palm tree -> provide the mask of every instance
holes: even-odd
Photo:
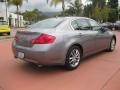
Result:
[[[0,0],[0,3],[5,3],[6,11],[6,22],[8,20],[7,15],[7,1],[9,0]]]
[[[82,13],[82,4],[81,0],[75,0],[75,2],[73,3],[71,2],[69,6],[68,6],[70,10],[74,10],[73,11],[76,16],[80,16]]]
[[[100,8],[103,8],[105,5],[106,0],[88,0],[88,1],[92,2],[93,7],[94,7],[95,9],[96,5]]]
[[[19,8],[23,5],[23,1],[29,1],[27,0],[6,0],[8,1],[8,5],[12,5],[16,6],[16,10],[18,22],[18,28],[19,26]]]
[[[49,1],[52,1],[50,2],[51,6],[54,5],[56,6],[57,4],[62,3],[62,7],[63,13],[62,11],[64,17],[65,9],[65,1],[70,2],[71,0],[47,0],[47,4]]]

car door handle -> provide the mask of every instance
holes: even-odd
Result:
[[[79,33],[79,35],[82,35],[82,33]]]
[[[103,36],[105,34],[96,34],[96,36]]]
[[[81,37],[82,35],[82,33],[78,33],[80,34],[76,35],[76,37]]]

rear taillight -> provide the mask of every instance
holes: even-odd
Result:
[[[34,39],[32,39],[31,43],[34,44],[49,44],[54,42],[56,38],[56,37],[51,35],[45,34],[41,34],[40,36]]]

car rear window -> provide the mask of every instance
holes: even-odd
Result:
[[[54,28],[58,26],[58,25],[64,21],[64,19],[58,18],[54,18],[52,19],[48,19],[40,21],[39,22],[34,24],[29,27],[33,29],[38,28],[45,29]]]

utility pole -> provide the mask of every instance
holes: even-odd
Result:
[[[5,3],[5,5],[6,11],[5,9],[6,17],[6,21],[8,21],[8,17],[7,14],[8,16],[7,10],[8,12],[7,7],[7,0],[0,0],[0,2]]]
[[[118,1],[118,22],[120,18],[119,15],[120,15],[119,8],[120,10],[119,5],[119,0]]]
[[[6,10],[6,20],[8,23],[8,13],[7,4],[7,0],[5,0],[5,4]]]
[[[119,20],[119,6],[118,8],[118,22]]]

